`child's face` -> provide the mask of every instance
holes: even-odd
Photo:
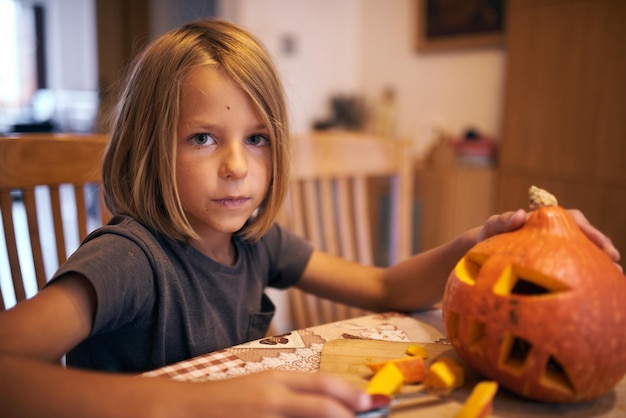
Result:
[[[271,154],[267,131],[248,96],[228,77],[212,66],[201,66],[193,69],[183,81],[177,144],[176,172],[179,194],[189,222],[199,236],[206,238],[218,234],[232,234],[241,228],[254,211],[262,202],[268,190],[271,172]]]

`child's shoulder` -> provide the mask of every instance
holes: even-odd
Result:
[[[159,234],[151,230],[132,217],[127,215],[115,215],[108,223],[90,233],[83,243],[83,244],[100,237],[107,236],[107,237],[114,236],[133,241],[139,244],[150,245],[159,245],[160,238]]]

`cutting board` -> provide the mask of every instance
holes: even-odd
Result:
[[[367,414],[361,416],[374,417],[390,416],[396,418],[414,417],[418,414],[432,418],[449,418],[455,415],[469,395],[471,389],[478,379],[477,374],[465,366],[456,354],[451,345],[416,342],[404,342],[373,340],[339,339],[327,341],[323,346],[320,363],[320,371],[337,375],[359,387],[365,388],[373,374],[365,363],[384,361],[408,356],[405,351],[409,344],[416,344],[426,348],[429,354],[428,358],[424,360],[426,368],[441,355],[455,357],[464,368],[466,372],[466,381],[464,386],[443,397],[428,395],[424,390],[424,384],[404,384],[398,397],[408,397],[414,400],[410,406],[394,409],[390,415],[378,414]]]
[[[350,339],[337,339],[328,341],[324,344],[321,355],[320,371],[338,375],[360,387],[365,388],[372,375],[371,370],[365,365],[370,362],[380,362],[398,358],[407,357],[405,350],[411,344],[416,344],[425,348],[430,356],[424,360],[426,368],[441,354],[458,358],[451,345],[415,342],[416,343],[391,341]],[[423,390],[423,385],[419,385],[405,385],[402,390],[408,392]]]

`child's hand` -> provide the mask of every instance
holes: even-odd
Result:
[[[514,212],[505,212],[501,214],[490,216],[486,222],[479,231],[479,232],[476,238],[476,243],[495,235],[506,232],[510,232],[519,228],[524,224],[527,216],[526,212],[521,209]]]
[[[583,213],[576,209],[568,210],[568,211],[585,235],[606,253],[607,253],[613,262],[618,263],[620,260],[620,253],[609,238],[592,225],[589,222],[583,214]]]
[[[210,405],[203,411],[192,416],[215,417],[261,418],[266,417],[327,417],[331,418],[354,417],[355,411],[363,411],[371,408],[371,399],[366,393],[338,377],[319,373],[311,374],[276,370],[226,380],[211,382],[199,385],[202,395]],[[198,390],[193,393],[198,396]]]
[[[514,212],[506,212],[498,215],[494,215],[490,217],[480,230],[477,236],[476,242],[479,242],[489,237],[500,233],[509,232],[519,228],[523,225],[527,218],[527,213],[521,209]],[[580,211],[575,209],[569,209],[569,213],[585,235],[600,248],[617,264],[620,259],[620,253],[609,238],[592,225]]]

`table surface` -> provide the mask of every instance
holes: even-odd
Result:
[[[324,342],[336,339],[367,339],[448,344],[441,319],[441,311],[434,310],[410,315],[395,313],[373,314],[294,331],[283,335],[268,337],[211,353],[145,373],[147,377],[165,377],[182,381],[202,381],[226,379],[271,369],[279,369],[306,372],[318,372]],[[626,377],[608,394],[594,401],[578,404],[549,404],[525,400],[503,389],[498,390],[492,413],[492,417],[552,417],[556,415],[571,417],[626,417]],[[425,402],[413,407],[392,412],[389,416],[396,418],[414,416],[417,411],[431,417],[453,417],[467,398],[473,386],[482,376],[470,374],[464,387],[455,391],[447,397],[433,402]]]

